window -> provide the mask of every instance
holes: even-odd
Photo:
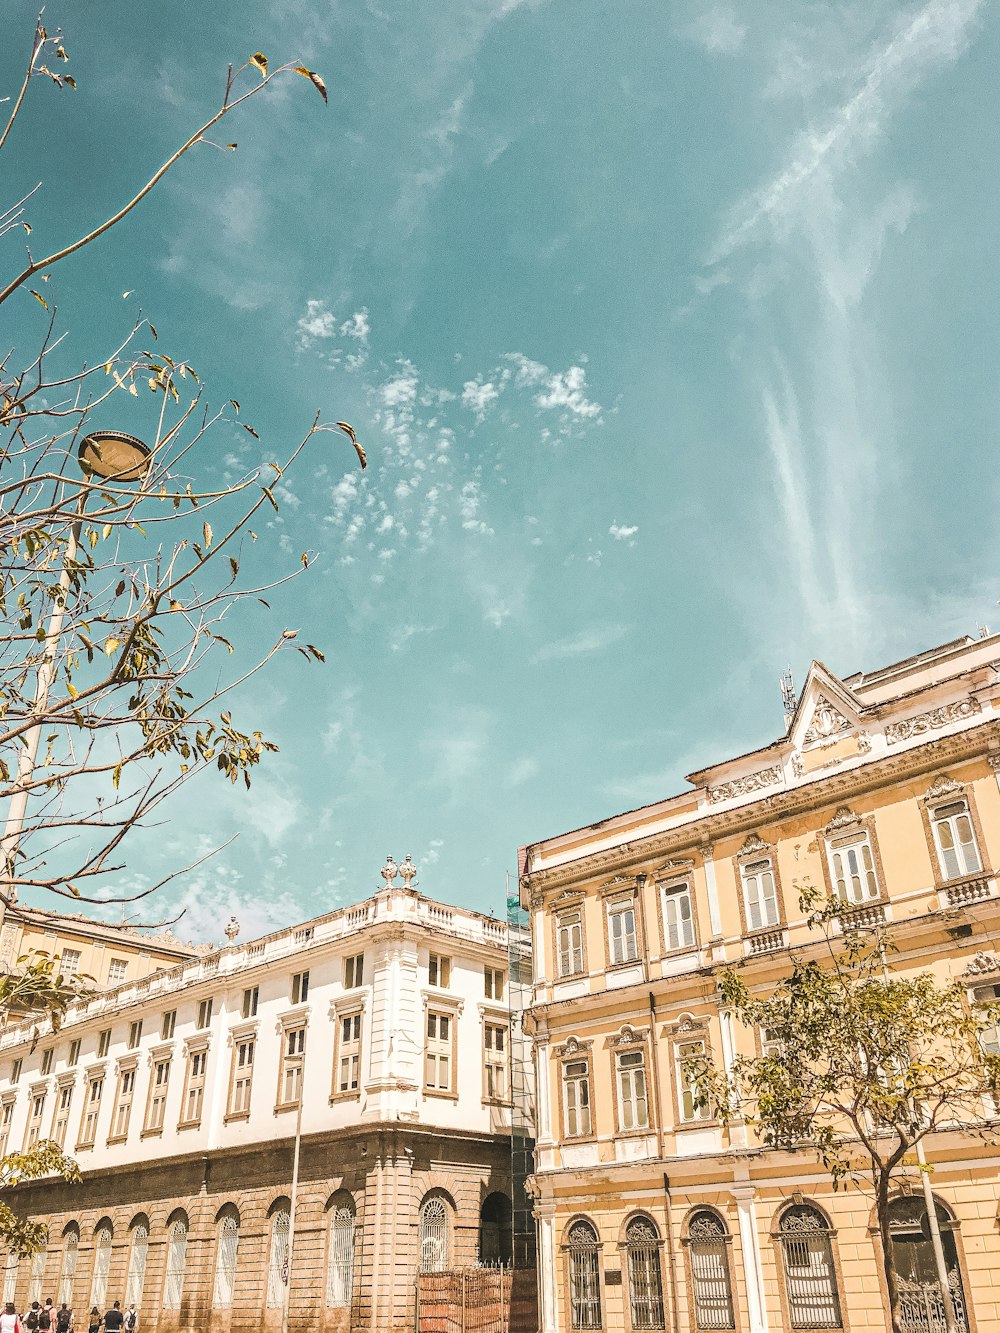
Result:
[[[97,1230],[95,1238],[94,1265],[90,1301],[91,1305],[103,1310],[105,1306],[112,1248],[112,1227],[108,1223],[103,1225]]]
[[[350,1308],[352,1296],[355,1230],[355,1214],[352,1202],[345,1200],[330,1209],[326,1304],[331,1308]]]
[[[256,1017],[258,1012],[259,990],[259,986],[254,986],[243,991],[241,1010],[241,1016],[245,1020]]]
[[[612,966],[636,961],[638,955],[635,906],[632,901],[627,901],[610,904],[608,908],[608,923],[611,959]]]
[[[38,1142],[41,1135],[41,1127],[46,1097],[46,1093],[42,1091],[32,1094],[29,1103],[29,1111],[24,1144],[24,1152],[30,1151]]]
[[[73,1298],[73,1288],[79,1250],[79,1232],[74,1224],[64,1233],[62,1262],[58,1292],[58,1300],[60,1304],[64,1303],[72,1308]]]
[[[239,1219],[235,1213],[229,1213],[221,1219],[219,1226],[213,1299],[213,1306],[218,1310],[232,1307],[237,1265],[239,1226]]]
[[[188,1233],[187,1219],[182,1217],[174,1220],[169,1229],[162,1305],[164,1309],[173,1310],[179,1309],[182,1303]]]
[[[443,1271],[448,1267],[449,1251],[449,1234],[447,1210],[443,1200],[435,1197],[425,1201],[421,1207],[419,1217],[419,1260],[421,1272],[436,1272]]]
[[[61,1150],[65,1147],[72,1102],[73,1084],[67,1084],[59,1087],[57,1091],[56,1105],[53,1122],[52,1139]]]
[[[732,1330],[736,1328],[733,1303],[726,1227],[717,1214],[707,1210],[700,1210],[691,1217],[688,1227],[688,1249],[694,1298],[695,1327],[700,1330]]]
[[[658,1233],[653,1223],[647,1217],[636,1217],[626,1227],[626,1244],[631,1326],[633,1330],[665,1330],[665,1324]]]
[[[40,1072],[42,1076],[49,1075],[52,1071],[54,1055],[54,1048],[48,1048],[42,1054]]]
[[[665,946],[668,952],[692,947],[695,943],[691,887],[687,882],[662,887],[662,900]]]
[[[200,1123],[203,1103],[207,1066],[207,1048],[189,1051],[186,1081],[182,1103],[180,1125],[195,1126]]]
[[[303,1003],[307,1000],[309,991],[309,972],[305,971],[293,975],[291,981],[291,1003],[295,1005]]]
[[[451,1092],[452,1039],[452,1026],[453,1020],[451,1016],[434,1012],[427,1012],[427,1033],[425,1057],[425,1089],[441,1092]]]
[[[138,1221],[131,1227],[131,1243],[126,1281],[125,1302],[126,1309],[132,1302],[141,1307],[143,1293],[149,1238],[148,1227],[144,1221]]]
[[[174,1036],[176,1021],[176,1010],[164,1011],[161,1019],[160,1034],[161,1040],[166,1041],[171,1040]]]
[[[772,862],[768,858],[743,865],[741,869],[748,929],[752,931],[772,927],[778,923],[779,917],[777,895]]]
[[[506,974],[503,970],[486,967],[484,974],[484,993],[486,998],[498,1001],[504,1000],[504,994]]]
[[[67,1064],[68,1068],[74,1068],[78,1064],[81,1047],[81,1041],[78,1037],[70,1042]]]
[[[285,1106],[294,1106],[298,1104],[302,1088],[306,1031],[303,1026],[285,1031],[280,1085],[280,1105]]]
[[[142,1020],[137,1020],[130,1023],[128,1042],[128,1049],[131,1050],[138,1048],[142,1035]]]
[[[344,986],[348,989],[359,987],[363,984],[364,963],[364,954],[360,954],[344,959]]]
[[[136,1070],[134,1066],[120,1071],[115,1108],[112,1118],[112,1123],[110,1139],[119,1139],[127,1137],[136,1076]]]
[[[561,977],[577,974],[583,971],[583,942],[582,913],[578,911],[564,914],[557,918],[557,938],[558,972]]]
[[[8,1252],[4,1274],[3,1297],[4,1302],[14,1302],[15,1298],[19,1259],[16,1253]]]
[[[249,1115],[255,1048],[255,1037],[248,1037],[237,1040],[234,1045],[231,1083],[228,1113],[229,1117],[244,1117]]]
[[[126,978],[128,964],[126,959],[112,958],[109,964],[108,981],[108,985],[112,986],[123,983]]]
[[[765,1027],[760,1030],[760,1043],[762,1056],[781,1058],[784,1052],[784,1043],[779,1028]]]
[[[705,1103],[700,1101],[687,1061],[705,1054],[705,1042],[701,1040],[678,1043],[676,1051],[678,1099],[681,1121],[691,1121],[710,1118],[710,1107]]]
[[[854,832],[829,839],[827,844],[831,875],[836,897],[841,901],[859,904],[879,897],[879,887],[874,865],[871,843],[867,832]]]
[[[111,1039],[111,1029],[105,1029],[98,1034],[97,1053],[97,1058],[100,1059],[106,1058],[109,1052]]]
[[[362,1016],[360,1012],[340,1017],[338,1073],[336,1092],[340,1095],[358,1094],[360,1082]]]
[[[81,958],[81,950],[69,949],[64,948],[61,956],[60,969],[64,980],[72,980],[77,974]]]
[[[647,1089],[643,1051],[627,1051],[617,1056],[620,1105],[620,1128],[624,1131],[649,1128]]]
[[[14,1099],[7,1099],[0,1106],[0,1157],[6,1154],[8,1140],[12,1123],[15,1104]]]
[[[213,1009],[213,999],[210,997],[200,1001],[198,1009],[197,1026],[198,1030],[203,1030],[208,1028],[211,1024]]]
[[[576,1329],[601,1329],[602,1323],[599,1265],[599,1245],[597,1233],[589,1222],[579,1220],[572,1225],[569,1232],[569,1245],[571,1328]]]
[[[87,1082],[79,1142],[78,1147],[92,1147],[95,1141],[104,1081],[103,1075],[98,1075],[90,1078]]]
[[[444,989],[450,986],[451,958],[431,953],[429,957],[429,970],[428,979],[429,985]]]
[[[806,1204],[787,1207],[780,1219],[779,1232],[790,1319],[792,1328],[825,1329],[840,1329],[842,1323],[828,1223],[818,1209]]]
[[[976,842],[975,834],[967,802],[961,800],[935,809],[931,815],[942,875],[946,880],[981,871],[981,862]]]
[[[279,1308],[283,1306],[284,1289],[289,1277],[287,1270],[289,1239],[290,1215],[287,1209],[282,1207],[272,1215],[268,1273],[267,1304],[268,1308]]]
[[[13,1060],[11,1067],[10,1082],[16,1085],[20,1080],[23,1062],[21,1058]]]
[[[170,1066],[170,1059],[162,1059],[154,1062],[151,1076],[144,1132],[148,1134],[162,1132],[164,1123]]]
[[[484,1054],[485,1096],[490,1101],[504,1101],[507,1096],[507,1043],[508,1029],[504,1024],[484,1023]]]
[[[567,1137],[588,1136],[591,1132],[589,1068],[587,1060],[567,1061],[563,1066],[563,1082],[565,1133]]]
[[[32,1259],[27,1300],[29,1304],[41,1301],[42,1285],[45,1271],[47,1256],[47,1249],[41,1249],[33,1254]]]

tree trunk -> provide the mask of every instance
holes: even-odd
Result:
[[[889,1323],[892,1333],[906,1333],[903,1329],[896,1276],[892,1261],[889,1209],[889,1189],[890,1181],[889,1172],[877,1174],[876,1183],[876,1214],[881,1243],[883,1267],[889,1304]]]

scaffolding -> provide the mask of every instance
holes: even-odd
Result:
[[[525,1031],[524,1018],[532,1002],[532,952],[529,914],[521,905],[518,882],[508,875],[507,900],[511,1094],[511,1147],[513,1259],[515,1269],[534,1269],[536,1261],[536,1231],[531,1199],[526,1191],[526,1181],[534,1169],[535,1121],[535,1079],[533,1041],[529,1033]]]

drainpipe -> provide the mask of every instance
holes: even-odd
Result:
[[[656,1002],[654,994],[651,990],[648,994],[650,1017],[650,1038],[651,1068],[654,1096],[654,1111],[657,1127],[657,1149],[660,1162],[664,1160],[663,1120],[661,1110],[658,1046],[656,1032]],[[671,1195],[668,1174],[663,1172],[663,1181],[665,1200],[665,1233],[671,1309],[674,1329],[679,1329],[678,1302],[672,1227]]]
[[[666,1242],[670,1280],[670,1293],[671,1309],[674,1329],[679,1330],[680,1326],[672,1226],[672,1201],[668,1174],[663,1172],[663,1185],[665,1200],[666,1236]]]

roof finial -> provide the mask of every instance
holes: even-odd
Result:
[[[405,888],[409,891],[417,873],[417,868],[412,861],[410,854],[406,854],[404,861],[399,868],[399,872],[403,879]]]
[[[387,855],[386,862],[380,872],[388,887],[392,888],[394,880],[399,873],[399,868],[391,855]]]
[[[788,666],[779,681],[782,697],[786,730],[790,727],[797,705],[797,697],[790,665]]]

